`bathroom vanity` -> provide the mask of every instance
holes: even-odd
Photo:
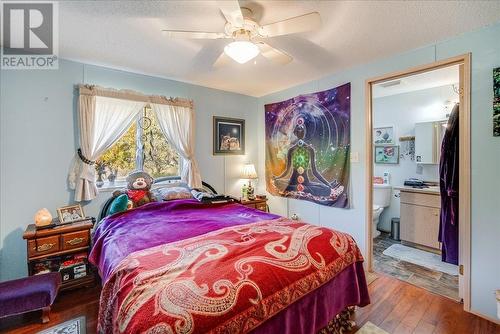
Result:
[[[438,186],[421,189],[403,186],[394,188],[400,191],[400,237],[402,242],[421,247],[435,252],[440,250],[440,244],[438,240],[441,200]]]

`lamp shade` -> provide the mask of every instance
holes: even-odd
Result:
[[[257,178],[257,174],[255,168],[256,167],[252,164],[245,164],[242,169],[241,172],[241,178],[246,179],[255,179]]]
[[[258,46],[253,43],[249,41],[234,41],[226,46],[224,49],[225,54],[226,54],[234,60],[241,64],[245,63],[250,60],[256,57],[260,52]]]

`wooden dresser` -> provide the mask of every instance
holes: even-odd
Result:
[[[72,256],[81,257],[87,257],[90,249],[90,232],[93,227],[93,220],[87,220],[80,222],[37,230],[34,224],[29,224],[22,238],[27,240],[27,254],[28,274],[31,276],[37,273],[39,267],[50,268],[50,271],[59,270],[58,263],[70,260]],[[77,268],[79,273],[68,273],[66,279],[63,271],[60,270],[62,275],[63,280],[61,290],[84,286],[89,286],[95,284],[95,274],[90,264],[86,263],[86,270],[84,275],[82,268]],[[77,278],[67,278],[73,275]]]
[[[436,251],[440,251],[440,244],[438,240],[440,216],[440,209],[441,201],[439,191],[434,188],[430,189],[415,189],[400,187],[400,237],[402,241],[418,246],[422,246]]]
[[[267,212],[269,212],[269,208],[267,204],[267,198],[265,199],[245,200],[241,200],[241,204],[259,210]]]

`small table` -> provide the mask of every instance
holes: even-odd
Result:
[[[263,199],[245,200],[241,200],[241,204],[252,208],[266,212],[269,212],[269,208],[267,204],[267,198]]]
[[[27,257],[28,271],[29,277],[37,273],[37,267],[46,267],[51,271],[60,271],[62,276],[62,282],[61,291],[78,287],[93,286],[96,282],[93,268],[86,260],[85,265],[87,266],[83,269],[83,264],[77,264],[73,267],[69,266],[64,268],[59,267],[60,263],[67,261],[73,255],[80,254],[84,255],[88,258],[90,247],[90,232],[93,227],[93,220],[88,220],[79,222],[42,229],[37,229],[33,223],[27,226],[22,238],[27,240]]]

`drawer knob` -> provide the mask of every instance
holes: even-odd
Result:
[[[66,241],[66,243],[73,246],[81,243],[85,240],[83,239],[85,238],[78,237],[74,238],[70,240]]]
[[[45,243],[47,244],[43,244],[37,247],[33,247],[33,250],[36,250],[38,252],[43,252],[49,250],[55,246],[55,243]]]

